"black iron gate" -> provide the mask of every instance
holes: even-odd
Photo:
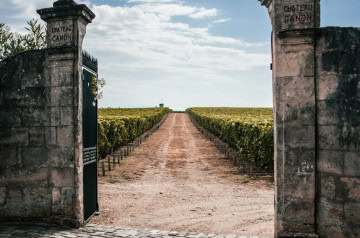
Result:
[[[84,51],[83,52],[82,56],[83,58],[83,73],[82,77],[83,89],[83,113],[82,117],[83,125],[83,170],[84,212],[84,218],[85,222],[89,221],[93,215],[99,211],[98,202],[97,166],[97,109],[98,107],[96,98],[94,93],[96,93],[96,77],[97,79],[98,65],[97,60]]]

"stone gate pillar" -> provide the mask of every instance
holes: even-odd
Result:
[[[273,29],[272,40],[273,76],[273,100],[275,131],[275,212],[276,216],[275,223],[275,237],[317,237],[316,232],[316,144],[316,105],[315,60],[316,28],[320,27],[320,0],[260,0],[268,9]]]
[[[82,44],[86,31],[87,24],[90,23],[95,16],[93,12],[84,4],[77,4],[72,0],[59,0],[54,3],[52,8],[41,9],[37,11],[43,20],[47,22],[47,42],[48,46],[47,53],[47,65],[50,87],[51,126],[48,130],[48,144],[50,153],[51,165],[50,174],[52,185],[52,213],[62,215],[68,218],[76,226],[83,224],[83,177],[82,140]]]

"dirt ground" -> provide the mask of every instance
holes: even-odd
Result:
[[[99,200],[101,216],[93,218],[91,223],[136,228],[175,231],[201,232],[205,234],[228,234],[273,237],[274,209],[274,193],[273,184],[270,178],[258,178],[254,179],[238,173],[210,141],[206,140],[203,136],[194,126],[186,114],[171,114],[160,129],[156,132],[127,158],[105,177],[99,176]]]

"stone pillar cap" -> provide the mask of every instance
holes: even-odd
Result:
[[[75,1],[73,0],[59,0],[55,2],[54,2],[53,6],[55,7],[66,6],[73,5],[77,5]]]
[[[268,7],[269,7],[270,3],[271,5],[272,0],[257,0],[260,1],[261,5]]]
[[[52,8],[46,8],[37,10],[37,12],[45,22],[49,19],[62,17],[73,16],[79,16],[83,18],[87,23],[91,23],[94,18],[95,18],[95,14],[84,4],[78,4],[73,0],[59,0],[55,2],[54,3]]]

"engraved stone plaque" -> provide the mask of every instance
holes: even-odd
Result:
[[[61,21],[51,22],[48,26],[48,36],[49,34],[48,41],[48,45],[51,47],[56,47],[61,46],[72,45],[73,41],[73,21],[71,20],[63,20],[65,21]]]
[[[278,1],[276,7],[276,19],[277,25],[279,30],[298,29],[309,28],[313,28],[317,26],[316,22],[318,18],[316,14],[317,14],[317,7],[313,0],[285,0],[281,1]]]

